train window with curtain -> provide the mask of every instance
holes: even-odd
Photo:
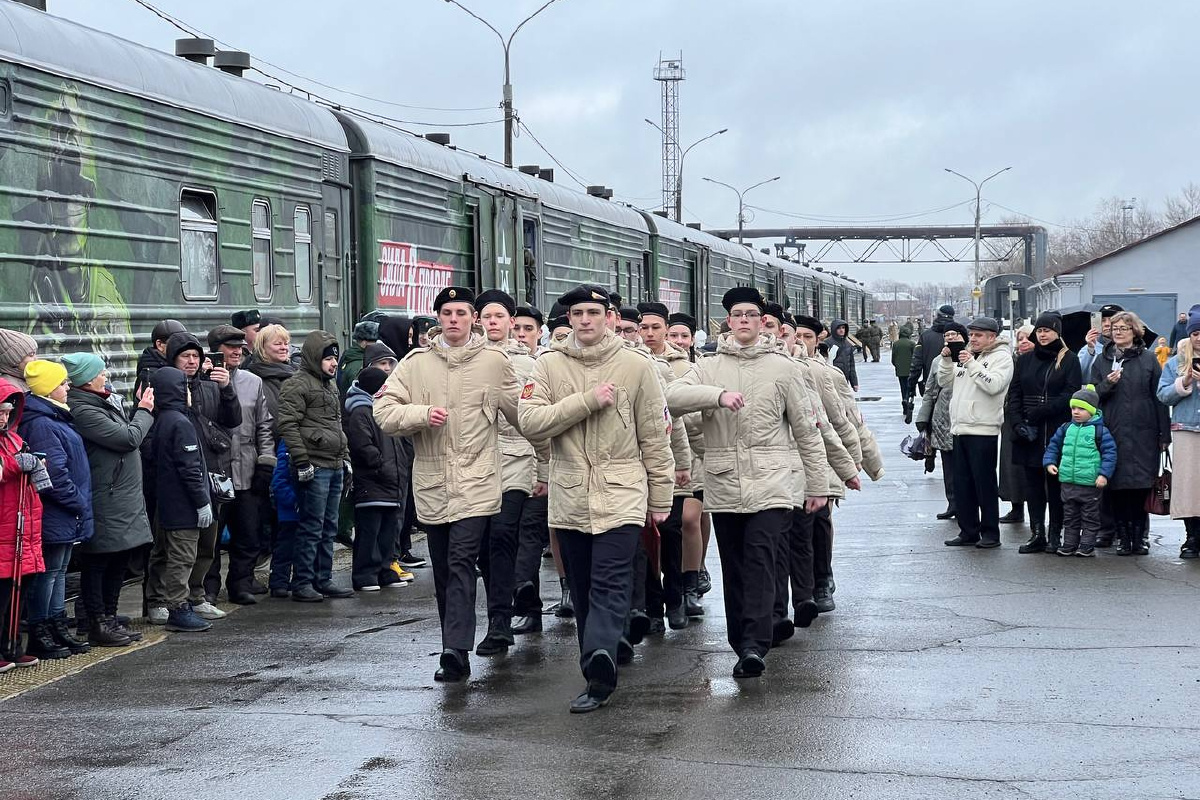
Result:
[[[217,300],[219,291],[217,234],[216,197],[212,192],[184,189],[180,197],[180,264],[182,289],[186,300]]]
[[[252,205],[252,279],[256,301],[268,302],[272,299],[274,278],[272,263],[272,221],[269,202],[261,199],[255,199]]]
[[[295,262],[295,282],[298,302],[311,302],[313,293],[311,212],[307,206],[297,206],[295,210],[293,230]]]

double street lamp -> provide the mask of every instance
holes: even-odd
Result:
[[[699,139],[681,151],[674,193],[674,219],[677,223],[682,221],[682,195],[683,169],[686,156],[690,150],[705,141],[727,132],[728,128],[723,128]],[[667,135],[659,125],[646,117],[644,121],[656,129],[666,138]],[[679,146],[676,141],[674,146],[679,150]]]
[[[744,189],[740,190],[733,186],[707,177],[702,178],[702,180],[725,187],[735,192],[738,196],[738,243],[743,245],[743,232],[745,219],[744,210],[744,196],[753,189],[758,187],[775,181],[780,180],[781,176],[775,176],[752,185]]]
[[[978,182],[952,169],[944,168],[945,172],[955,175],[971,183],[976,188],[976,198],[974,224],[974,264],[972,298],[973,313],[978,314],[983,306],[980,283],[981,197],[982,186],[995,177],[1011,169],[1011,167],[1006,167]],[[976,292],[981,292],[977,297]]]
[[[510,50],[513,39],[523,26],[558,0],[549,0],[519,23],[507,38],[489,22],[472,11],[457,0],[445,0],[445,2],[455,6],[490,29],[500,40],[504,54],[504,78],[502,106],[504,111],[504,162],[507,167],[513,167],[514,110],[512,86],[510,79]]]

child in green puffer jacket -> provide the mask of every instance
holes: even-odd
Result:
[[[1064,510],[1063,544],[1056,553],[1062,556],[1094,556],[1096,538],[1099,531],[1101,496],[1116,467],[1117,451],[1115,440],[1103,423],[1099,406],[1099,398],[1094,386],[1089,384],[1075,393],[1070,401],[1072,421],[1061,426],[1053,436],[1045,453],[1043,463],[1047,471],[1058,478]]]

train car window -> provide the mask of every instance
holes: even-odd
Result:
[[[295,264],[295,281],[298,302],[311,302],[313,291],[312,268],[311,270],[312,251],[311,216],[310,211],[307,206],[297,206],[294,215],[294,225],[293,229]]]
[[[217,239],[216,196],[209,192],[183,189],[180,199],[180,263],[182,290],[186,300],[217,300],[219,287],[217,256]]]
[[[270,206],[267,200],[254,200],[252,206],[252,279],[256,301],[268,302],[272,299],[274,279],[272,264],[272,235]]]
[[[0,80],[0,118],[6,118],[10,115],[11,109],[11,89],[8,80]]]

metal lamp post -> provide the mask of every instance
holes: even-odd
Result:
[[[982,296],[976,297],[974,292],[979,289],[980,275],[980,264],[981,192],[982,186],[995,177],[1011,169],[1011,167],[1006,167],[978,182],[952,169],[944,168],[946,172],[957,176],[971,183],[976,190],[976,198],[974,228],[974,265],[972,295],[972,303],[973,313],[977,315],[982,305]]]
[[[676,182],[674,204],[674,219],[677,223],[682,221],[682,196],[683,168],[686,156],[690,150],[703,142],[729,131],[726,127],[701,138],[682,150],[679,161],[679,172]],[[662,133],[662,127],[646,117],[644,121]]]
[[[504,162],[507,167],[513,167],[514,112],[512,87],[510,79],[510,50],[513,39],[523,26],[558,0],[549,0],[518,24],[507,39],[490,23],[456,0],[444,0],[448,3],[457,7],[470,16],[480,22],[497,35],[503,48],[504,56],[504,78],[502,106],[504,110]]]
[[[752,185],[743,190],[739,190],[735,187],[726,183],[707,177],[703,177],[702,180],[728,188],[737,194],[739,203],[738,210],[738,244],[744,244],[743,237],[743,232],[745,219],[744,214],[744,196],[750,191],[758,187],[774,181],[780,180],[781,176],[775,176]]]

